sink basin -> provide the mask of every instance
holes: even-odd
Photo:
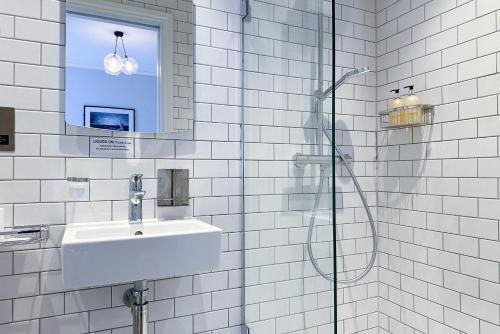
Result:
[[[65,287],[71,289],[128,282],[137,280],[162,278],[178,275],[183,275],[212,270],[217,268],[220,257],[221,229],[195,219],[184,220],[144,220],[142,224],[131,224],[127,221],[115,221],[95,223],[83,223],[67,225],[65,231],[62,243],[62,270]]]

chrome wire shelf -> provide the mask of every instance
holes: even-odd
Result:
[[[17,227],[13,227],[0,232],[0,246],[10,246],[23,245],[46,241],[48,240],[49,232],[48,225],[26,225],[28,226]]]
[[[434,106],[427,104],[420,104],[418,105],[406,106],[379,112],[380,120],[380,124],[383,129],[397,129],[428,125],[433,124],[434,114]]]

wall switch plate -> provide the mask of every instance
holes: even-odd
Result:
[[[0,151],[15,151],[15,109],[6,107],[0,107]]]
[[[173,206],[189,206],[189,169],[160,169],[158,172],[158,190],[157,205],[161,207],[166,206],[168,207]]]

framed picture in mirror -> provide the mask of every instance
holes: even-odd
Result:
[[[124,131],[135,132],[135,109],[127,108],[104,107],[98,106],[84,106],[84,126],[86,127],[110,130],[119,131]]]

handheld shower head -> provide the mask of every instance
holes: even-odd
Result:
[[[334,87],[335,87],[335,91],[336,90],[341,86],[348,80],[353,77],[355,77],[372,71],[368,68],[370,67],[365,66],[365,67],[358,68],[350,71],[344,74],[340,79],[336,81],[334,86],[333,85],[331,86],[326,90],[322,93],[320,91],[317,95],[317,97],[322,100],[326,99],[332,92]]]
[[[370,70],[368,66],[363,67],[359,68],[350,71],[346,74],[349,76],[351,76],[355,75],[355,76],[369,72],[370,72]]]
[[[344,74],[339,80],[335,82],[335,90],[339,88],[342,85],[348,80],[354,77],[370,72],[371,71],[368,66],[364,67],[363,67],[352,70]]]

